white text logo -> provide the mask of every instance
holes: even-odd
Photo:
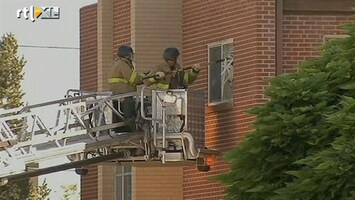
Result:
[[[32,6],[28,7],[24,7],[23,9],[18,9],[16,13],[18,18],[24,17],[27,21],[29,19],[33,22],[37,19],[59,19],[60,17],[60,9],[59,7],[49,6],[43,6],[39,7]]]

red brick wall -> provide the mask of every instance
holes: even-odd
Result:
[[[91,4],[93,5],[86,6],[80,9],[80,89],[90,91],[97,91],[98,87],[98,69],[97,36],[97,4]],[[81,199],[86,200],[98,200],[98,186],[97,167],[96,165],[88,166],[89,172],[87,175],[81,177]]]
[[[236,146],[243,138],[244,134],[250,131],[250,123],[255,119],[244,112],[256,104],[265,102],[266,98],[262,95],[266,84],[263,78],[273,76],[275,71],[275,20],[275,7],[274,0],[260,0],[256,1],[244,0],[232,1],[228,0],[218,1],[194,1],[184,0],[183,5],[183,62],[184,66],[196,63],[200,63],[202,68],[198,79],[195,83],[192,88],[197,89],[203,89],[207,96],[208,86],[208,66],[207,68],[208,53],[207,44],[233,38],[234,42],[234,77],[233,81],[234,89],[234,103],[223,107],[219,106],[206,106],[207,115],[206,118],[206,146],[209,148],[216,148],[224,152]],[[208,178],[217,174],[225,172],[229,169],[229,165],[220,158],[218,158],[212,167],[210,172],[206,173],[199,172],[193,167],[184,169],[184,199],[223,199],[223,189],[219,183],[210,181]]]
[[[118,46],[124,44],[130,44],[131,40],[131,1],[129,0],[115,0],[113,3],[113,19],[114,17],[113,26],[113,50],[114,54],[116,54]]]
[[[98,87],[98,71],[97,66],[98,60],[97,55],[97,4],[91,4],[93,5],[86,6],[80,9],[80,87],[82,90],[93,91],[97,91]]]
[[[97,200],[98,198],[98,166],[96,165],[91,165],[87,167],[85,167],[89,170],[87,175],[81,176],[81,199],[84,200]]]
[[[80,57],[80,79],[81,89],[85,90],[96,91],[98,90],[98,48],[97,39],[98,35],[97,12],[97,3],[89,6],[83,7],[80,11],[80,44],[81,48]],[[130,0],[115,0],[113,8],[114,16],[113,32],[114,46],[113,53],[116,53],[117,47],[121,44],[126,44],[130,42]],[[89,173],[81,178],[81,198],[84,200],[98,200],[98,165],[92,165],[88,167]]]
[[[283,70],[285,73],[289,73],[295,71],[295,65],[304,60],[309,58],[313,58],[319,56],[319,53],[314,49],[323,43],[323,39],[324,35],[340,35],[346,33],[341,29],[340,25],[346,22],[353,22],[355,18],[349,15],[323,15],[317,14],[309,15],[300,13],[298,14],[284,14],[283,25]]]
[[[245,133],[251,130],[250,125],[254,117],[247,115],[245,111],[257,104],[263,103],[267,100],[262,93],[267,85],[264,79],[273,76],[275,71],[275,0],[227,0],[215,1],[183,0],[183,65],[187,66],[197,63],[201,64],[202,69],[198,79],[191,88],[196,89],[202,89],[207,95],[208,87],[208,69],[207,65],[208,59],[207,44],[233,38],[234,42],[234,101],[232,105],[218,106],[208,106],[206,97],[206,147],[211,148],[216,148],[224,152],[236,146],[244,137]],[[306,58],[318,56],[314,48],[323,42],[323,35],[343,34],[339,27],[342,22],[354,20],[350,16],[290,14],[285,13],[284,17],[283,52],[283,72],[294,72],[295,65]],[[224,199],[223,189],[219,183],[210,181],[209,177],[225,172],[229,169],[229,165],[218,157],[209,173],[198,172],[194,167],[184,169],[184,199]],[[113,53],[116,53],[117,46],[131,42],[131,0],[115,0],[113,4],[114,19],[113,26]],[[95,46],[81,46],[83,50],[81,54],[81,89],[97,88],[97,75],[93,78],[88,78],[97,74],[97,70],[94,66],[97,62],[97,52]],[[96,40],[97,36],[97,25],[92,14],[96,15],[96,6],[89,6],[82,9],[81,14],[81,45],[88,45],[88,41],[92,40],[91,44],[97,46]],[[82,197],[89,200],[97,198],[97,166],[92,166],[88,176],[82,177]]]

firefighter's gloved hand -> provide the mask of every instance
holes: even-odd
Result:
[[[196,73],[198,73],[200,70],[200,65],[198,64],[196,64],[192,66],[192,70]]]
[[[152,72],[150,71],[147,71],[143,72],[144,75],[147,76]]]
[[[156,72],[155,77],[157,79],[161,79],[165,77],[165,73],[160,71],[158,72]]]
[[[149,71],[147,71],[140,74],[140,75],[143,80],[146,79],[147,75],[148,77],[151,72]]]

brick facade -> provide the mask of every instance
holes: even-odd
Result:
[[[198,80],[191,88],[204,90],[207,96],[208,86],[208,67],[206,63],[208,62],[208,44],[229,39],[233,39],[234,71],[234,77],[233,81],[234,89],[234,93],[233,104],[210,106],[206,106],[207,115],[206,118],[206,147],[219,149],[220,151],[224,152],[234,147],[243,139],[243,135],[250,130],[250,124],[254,118],[245,113],[246,110],[255,105],[264,102],[263,91],[266,85],[264,78],[269,77],[274,75],[275,67],[275,23],[274,19],[275,11],[275,4],[273,0],[253,1],[246,0],[236,1],[211,1],[207,4],[203,1],[189,1],[185,0],[183,4],[183,15],[184,19],[183,30],[183,65],[189,65],[195,63],[201,63],[202,69]],[[220,173],[227,171],[230,167],[221,158],[217,158],[216,162],[212,166],[211,171],[207,173],[198,172],[194,167],[190,168],[185,168],[184,175],[184,199],[223,199],[223,189],[217,182],[211,182],[208,178]]]
[[[158,64],[164,62],[162,55],[163,50],[167,47],[174,46],[181,50],[182,44],[182,32],[181,28],[182,24],[182,5],[181,1],[171,0],[136,0],[131,2],[131,44],[135,51],[135,63],[138,71],[142,72],[150,70]],[[134,200],[160,200],[158,199],[182,200],[182,182],[183,172],[182,167],[136,167],[133,176],[134,181],[133,196]],[[114,34],[126,34],[122,31]],[[123,40],[118,38],[117,43]]]
[[[116,178],[116,170],[117,166],[116,163],[111,164],[107,163],[103,163],[98,165],[98,175],[97,173],[98,179],[98,200],[115,200],[115,191],[116,186],[115,182]]]
[[[91,4],[93,5],[86,6],[80,9],[80,74],[80,89],[87,91],[98,91],[98,71],[97,64],[98,66],[97,39],[97,4]],[[95,165],[86,167],[89,171],[87,175],[81,177],[81,198],[85,200],[96,200],[98,197],[97,166]]]
[[[97,4],[91,4],[93,5],[86,6],[80,9],[80,69],[80,87],[82,90],[93,91],[98,91],[98,70],[97,65],[98,61],[98,57],[97,46],[98,48],[97,39]]]
[[[131,27],[132,33],[131,37],[132,41],[131,42],[136,53],[135,58],[137,69],[140,71],[147,71],[152,70],[153,67],[163,62],[162,53],[165,48],[173,46],[181,50],[182,44],[182,11],[181,13],[182,5],[181,1],[171,0],[135,0],[131,7],[132,11]]]
[[[107,82],[107,77],[111,67],[115,50],[119,45],[129,43],[130,41],[130,0],[117,0],[113,1],[100,1],[96,4],[81,8],[80,23],[81,44],[80,71],[81,89],[91,91],[107,91],[108,87]],[[81,178],[81,198],[84,200],[101,200],[114,199],[114,187],[115,167],[109,164],[107,166],[105,165],[92,165],[88,167],[89,173]]]
[[[85,168],[89,169],[88,170],[88,174],[83,176],[81,176],[81,199],[84,200],[98,200],[98,166],[96,165],[91,165]]]
[[[183,3],[184,22],[183,27],[183,41],[184,65],[196,63],[208,63],[208,44],[233,38],[234,50],[234,105],[212,106],[206,106],[206,146],[210,148],[216,148],[224,152],[234,147],[243,139],[243,135],[249,131],[253,118],[244,112],[251,107],[267,100],[263,92],[267,86],[265,79],[274,76],[276,64],[275,55],[275,0],[250,1],[246,0],[236,1],[211,1],[207,4],[203,1],[187,1]],[[283,73],[295,72],[295,67],[300,61],[320,55],[314,49],[323,42],[324,35],[338,35],[344,34],[340,27],[342,23],[354,20],[348,13],[312,13],[308,12],[286,12],[283,17]],[[223,189],[218,183],[209,181],[210,177],[228,170],[229,166],[218,157],[210,172],[203,174],[192,167],[184,169],[184,199],[194,200],[211,199],[223,199]],[[208,65],[204,64],[198,81],[193,85],[193,89],[203,89],[207,95],[208,87]]]
[[[297,13],[284,14],[283,27],[283,72],[288,73],[295,71],[294,66],[304,60],[309,58],[313,58],[319,56],[319,53],[314,50],[317,47],[324,42],[324,36],[339,35],[345,34],[341,28],[341,24],[348,22],[354,21],[354,17],[349,15],[340,14],[324,15],[317,13],[313,15],[305,14],[301,12]]]
[[[113,2],[113,53],[116,54],[117,50],[117,48],[121,45],[126,44],[130,44],[131,42],[131,0],[116,0],[114,1]]]
[[[108,79],[112,70],[112,66],[114,58],[112,53],[113,45],[113,4],[114,0],[107,0],[103,1],[98,1],[97,5],[98,9],[98,19],[97,17],[98,23],[98,78],[99,76],[98,84],[98,91],[108,91],[110,90],[108,82]]]
[[[182,23],[175,23],[181,30],[182,39],[181,44],[183,66],[189,66],[200,62],[202,68],[198,79],[190,88],[204,91],[206,99],[205,104],[206,133],[205,144],[207,148],[215,148],[225,152],[238,145],[243,139],[245,134],[251,130],[250,124],[255,118],[245,113],[252,107],[267,102],[264,91],[268,85],[265,79],[275,76],[277,60],[275,56],[277,43],[275,19],[276,11],[275,3],[279,0],[223,0],[219,1],[211,0],[183,0],[181,5]],[[298,6],[296,11],[287,10],[283,12],[281,57],[282,61],[282,73],[294,72],[296,64],[305,59],[320,55],[313,49],[323,43],[324,35],[340,35],[344,34],[339,25],[354,20],[350,12],[339,12],[334,9],[329,13],[325,11],[326,7],[322,6],[323,11],[313,12],[308,8],[306,12],[302,12],[302,5],[293,0],[285,0],[288,6],[294,1]],[[158,171],[153,168],[135,168],[133,177],[133,198],[138,200],[149,199],[182,199],[186,200],[223,199],[224,195],[223,187],[219,183],[209,180],[215,175],[228,171],[229,165],[221,157],[217,157],[208,173],[198,172],[195,167],[175,168],[175,175],[171,170],[165,178],[176,177],[168,182],[162,179],[156,180],[152,179]],[[144,61],[138,60],[138,70],[142,70],[146,63],[153,64],[144,54],[148,55],[154,51],[146,52],[147,43],[141,43],[142,39],[152,37],[151,44],[157,44],[152,57],[157,56],[161,45],[173,44],[179,46],[179,42],[174,37],[161,39],[165,44],[158,44],[159,40],[151,36],[143,38],[147,34],[156,34],[157,27],[149,31],[150,25],[144,23],[145,17],[150,16],[152,11],[142,5],[146,0],[110,0],[112,4],[112,38],[105,38],[105,41],[112,40],[111,47],[101,45],[107,49],[112,50],[111,58],[120,44],[130,44],[137,47],[139,54]],[[234,72],[233,87],[234,96],[233,103],[211,106],[207,105],[208,85],[208,44],[233,39]],[[101,78],[101,82],[106,81],[94,67],[93,63],[97,63],[98,59],[92,46],[83,45],[81,55],[81,84],[83,89],[98,89],[98,80],[89,78],[95,74]],[[100,171],[96,166],[92,166],[88,176],[82,178],[82,199],[88,200],[103,199],[99,196],[98,175]],[[94,11],[93,6],[83,8],[81,36],[86,43],[94,40],[98,33],[94,31],[97,26],[95,21],[85,21]],[[163,190],[169,192],[164,196],[159,196]],[[155,26],[157,23],[148,20],[148,22]],[[181,196],[172,194],[181,191]],[[180,183],[184,189],[176,188]],[[100,73],[106,73],[103,67]],[[105,62],[109,60],[107,56]]]
[[[182,183],[183,183],[182,168],[180,167],[136,167],[134,175],[134,187],[133,191],[134,191],[132,199],[137,200],[183,200]]]

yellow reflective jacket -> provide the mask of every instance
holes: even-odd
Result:
[[[175,64],[175,69],[171,70],[167,63],[165,63],[157,66],[155,70],[153,72],[154,74],[159,71],[163,72],[165,73],[165,77],[161,79],[158,80],[154,78],[151,78],[146,81],[146,84],[160,89],[183,89],[187,88],[188,85],[193,83],[196,79],[198,74],[198,72],[194,72],[192,69],[184,71],[180,65],[179,64]]]
[[[117,58],[112,67],[112,70],[108,80],[111,90],[114,94],[119,94],[136,91],[136,85],[143,84],[142,79],[140,75],[135,69],[131,61],[127,59],[123,58]]]

